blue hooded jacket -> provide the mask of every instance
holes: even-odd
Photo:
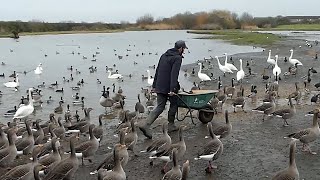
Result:
[[[180,88],[180,86],[178,80],[179,72],[181,67],[182,61],[182,55],[180,55],[178,49],[174,48],[167,50],[160,58],[156,71],[153,84],[152,87],[155,88],[155,92],[157,93],[168,94],[169,92],[173,92],[177,93]]]

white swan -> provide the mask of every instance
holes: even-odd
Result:
[[[154,78],[151,78],[150,71],[151,70],[147,70],[148,76],[148,80],[147,81],[150,86],[152,86],[153,82],[154,82]]]
[[[38,75],[41,74],[42,74],[43,68],[42,67],[42,63],[40,63],[36,68],[34,71],[34,73]]]
[[[200,81],[210,81],[211,79],[207,74],[203,73],[201,73],[202,68],[202,64],[200,63],[197,64],[200,66],[198,73],[198,77],[202,80]]]
[[[274,65],[276,64],[274,63],[276,63],[274,59],[271,59],[271,50],[269,50],[269,55],[267,61],[267,63]]]
[[[3,85],[9,88],[14,88],[19,87],[19,81],[18,74],[16,74],[16,76],[15,81],[10,81],[2,84],[5,84]]]
[[[275,55],[275,67],[273,69],[273,75],[276,76],[277,75],[278,77],[281,73],[281,69],[278,65],[277,63],[278,61],[278,55]]]
[[[293,53],[293,49],[290,50],[291,54],[289,58],[289,61],[294,67],[297,63],[297,65],[301,65],[302,66],[303,65],[300,61],[296,59],[292,59]]]
[[[111,75],[111,71],[109,69],[108,71],[109,75],[108,76],[109,79],[119,79],[124,77],[120,74],[115,74]]]
[[[219,69],[224,73],[224,77],[226,72],[233,73],[228,67],[221,65],[220,61],[219,60],[218,56],[215,56],[216,60],[217,58]]]
[[[229,68],[231,70],[238,71],[238,70],[234,65],[227,62],[227,53],[223,54],[225,55],[225,66]]]
[[[237,76],[237,81],[239,81],[243,79],[245,75],[245,73],[242,66],[242,59],[238,60],[240,61],[240,69],[237,73],[236,78]]]
[[[34,88],[29,88],[29,104],[24,106],[19,107],[19,108],[14,115],[13,119],[20,119],[26,117],[31,114],[34,110],[33,102],[32,98],[32,94],[31,93],[33,89]]]

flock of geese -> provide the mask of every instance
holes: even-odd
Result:
[[[22,98],[20,105],[7,112],[7,116],[12,116],[13,120],[0,126],[0,166],[10,170],[2,174],[1,179],[50,180],[71,179],[75,176],[80,166],[84,166],[86,161],[92,164],[92,159],[100,147],[105,145],[102,140],[106,134],[106,129],[103,123],[103,119],[108,118],[108,114],[118,108],[119,124],[116,131],[119,142],[109,149],[113,151],[107,154],[90,174],[100,180],[126,180],[126,166],[131,158],[139,158],[140,153],[147,154],[151,166],[155,160],[163,161],[164,165],[161,170],[164,174],[162,179],[175,180],[188,180],[191,160],[187,160],[180,166],[178,162],[184,158],[187,148],[184,138],[185,125],[180,126],[178,132],[178,142],[172,142],[171,137],[168,133],[168,122],[163,122],[162,127],[162,135],[154,140],[142,151],[138,151],[136,147],[138,140],[137,124],[146,112],[145,107],[150,111],[154,106],[156,96],[147,89],[141,89],[147,100],[145,104],[141,102],[139,94],[133,111],[126,110],[124,106],[126,97],[121,87],[115,93],[115,84],[112,85],[114,96],[110,97],[110,87],[103,86],[102,94],[98,102],[106,110],[106,114],[99,114],[99,125],[93,124],[90,115],[93,108],[84,106],[84,97],[80,97],[78,92],[74,96],[73,105],[81,105],[84,113],[83,119],[77,109],[74,113],[70,111],[70,105],[64,110],[62,97],[58,105],[49,116],[49,120],[44,122],[40,120],[32,120],[30,117],[41,100],[41,88],[47,87],[44,83],[35,88],[29,88],[27,98]],[[212,163],[223,155],[224,148],[222,139],[228,137],[232,132],[232,127],[227,110],[222,111],[227,99],[231,99],[234,113],[238,107],[244,111],[246,101],[242,80],[253,73],[246,74],[243,69],[241,58],[239,70],[232,63],[228,63],[227,53],[225,56],[225,65],[221,64],[219,58],[215,57],[218,63],[219,69],[225,75],[237,70],[236,77],[231,79],[231,86],[222,86],[221,78],[217,78],[219,93],[212,98],[210,104],[214,110],[224,112],[226,124],[207,123],[208,136],[205,137],[204,143],[199,149],[197,156],[193,160],[202,160],[209,163],[205,170],[209,174],[218,168]],[[266,88],[266,97],[261,105],[251,110],[263,114],[262,121],[267,116],[275,116],[283,119],[284,126],[289,126],[288,122],[296,113],[295,105],[299,103],[303,93],[309,95],[310,91],[307,87],[310,83],[312,74],[315,70],[310,68],[307,74],[304,91],[300,90],[299,83],[295,83],[296,89],[288,96],[289,108],[276,109],[276,101],[280,89],[278,79],[280,78],[281,70],[277,63],[278,59],[277,55],[271,60],[271,49],[266,62],[273,66],[273,74],[276,81],[267,83]],[[313,115],[313,125],[309,128],[290,134],[286,137],[294,139],[290,142],[290,162],[288,168],[276,173],[273,180],[292,179],[299,179],[299,173],[295,161],[296,142],[300,141],[303,145],[303,151],[307,151],[311,154],[315,154],[308,145],[319,138],[320,132],[318,121],[319,109],[315,109],[307,114]],[[289,61],[292,66],[289,75],[295,75],[298,66],[303,64],[298,60],[293,58],[293,49]],[[202,82],[209,82],[215,79],[202,72],[204,65],[200,62],[198,76]],[[5,87],[18,89],[19,85],[19,75],[14,72],[13,76],[14,80],[3,84]],[[106,70],[108,79],[122,80],[124,76],[116,72],[111,73],[113,69],[106,66]],[[30,162],[16,166],[12,166],[17,158],[31,155]],[[252,84],[250,97],[254,102],[257,94],[256,86]],[[153,79],[148,69],[146,78],[143,74],[141,79],[147,79],[147,84],[152,85]],[[41,62],[33,72],[40,76],[44,71]],[[71,90],[79,90],[84,82],[83,78]],[[80,74],[79,70],[71,66],[66,69]],[[57,86],[58,81],[48,86],[53,89]],[[235,80],[240,83],[239,91],[235,86]],[[54,89],[58,93],[63,93],[65,89]],[[70,79],[63,78],[64,81],[73,81],[72,74]],[[206,61],[209,68],[213,67],[210,61]],[[195,84],[192,90],[199,89],[199,85]],[[93,72],[97,69],[92,66],[88,69]],[[50,96],[46,103],[53,101]],[[168,169],[168,164],[172,164],[172,168]],[[195,74],[193,69],[191,76]],[[97,83],[101,82],[98,78]]]

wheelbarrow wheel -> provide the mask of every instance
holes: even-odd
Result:
[[[214,111],[212,107],[208,104],[206,105],[201,109],[198,112],[198,118],[203,124],[207,124],[207,123],[212,121],[214,115]]]

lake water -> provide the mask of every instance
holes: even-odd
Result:
[[[147,81],[141,79],[142,74],[147,75],[146,70],[149,69],[154,76],[154,70],[148,66],[156,65],[162,53],[171,48],[176,40],[185,40],[189,49],[184,56],[183,64],[187,64],[195,62],[199,59],[216,55],[220,56],[224,53],[232,54],[255,51],[259,51],[262,49],[253,49],[252,46],[237,46],[218,40],[212,40],[194,39],[202,35],[189,34],[184,31],[153,31],[143,32],[124,32],[105,34],[82,34],[60,35],[25,36],[20,38],[18,42],[12,39],[0,39],[0,62],[5,61],[6,65],[0,65],[0,74],[5,73],[5,78],[0,77],[0,89],[3,93],[0,106],[0,114],[4,114],[8,110],[19,104],[21,96],[26,96],[26,90],[30,87],[36,87],[44,81],[48,85],[58,80],[58,89],[64,88],[64,93],[56,93],[53,89],[42,88],[42,100],[46,101],[50,95],[54,101],[51,105],[44,102],[42,108],[35,112],[35,118],[40,118],[44,120],[48,120],[48,116],[58,104],[61,95],[65,99],[64,109],[68,103],[71,105],[71,110],[81,109],[81,107],[72,106],[72,95],[78,91],[74,91],[69,87],[76,86],[77,82],[83,79],[85,83],[79,92],[81,96],[85,96],[85,106],[95,108],[92,112],[93,122],[97,122],[97,115],[104,113],[104,109],[99,103],[103,84],[107,87],[115,83],[118,90],[120,85],[127,97],[125,108],[134,111],[134,105],[137,101],[137,94],[140,93],[141,87],[147,87]],[[16,92],[11,89],[4,86],[3,83],[13,80],[8,77],[14,70],[18,72],[29,71],[26,75],[20,73],[19,77],[20,83],[19,91]],[[104,66],[112,67],[114,63],[116,65],[115,69],[125,76],[123,82],[106,78],[108,77]],[[192,85],[183,75],[185,73],[180,73],[180,84],[188,90]],[[74,81],[68,83],[63,81],[62,77],[70,78],[71,71],[66,69],[72,65],[74,68],[73,73]],[[39,63],[43,63],[43,74],[39,75],[35,75],[33,71]],[[89,73],[89,66],[97,67],[97,72]],[[99,52],[96,57],[97,61],[92,63],[93,56],[97,52]],[[1,118],[2,122],[11,121],[11,118]],[[123,59],[119,60],[115,54],[123,56]],[[82,74],[76,74],[75,69],[79,70]],[[98,84],[96,79],[100,79],[102,83]],[[89,59],[82,59],[84,55]],[[127,77],[132,73],[132,78]],[[143,95],[141,101],[145,101]],[[138,63],[134,66],[134,61]],[[110,96],[115,95],[111,92]]]

